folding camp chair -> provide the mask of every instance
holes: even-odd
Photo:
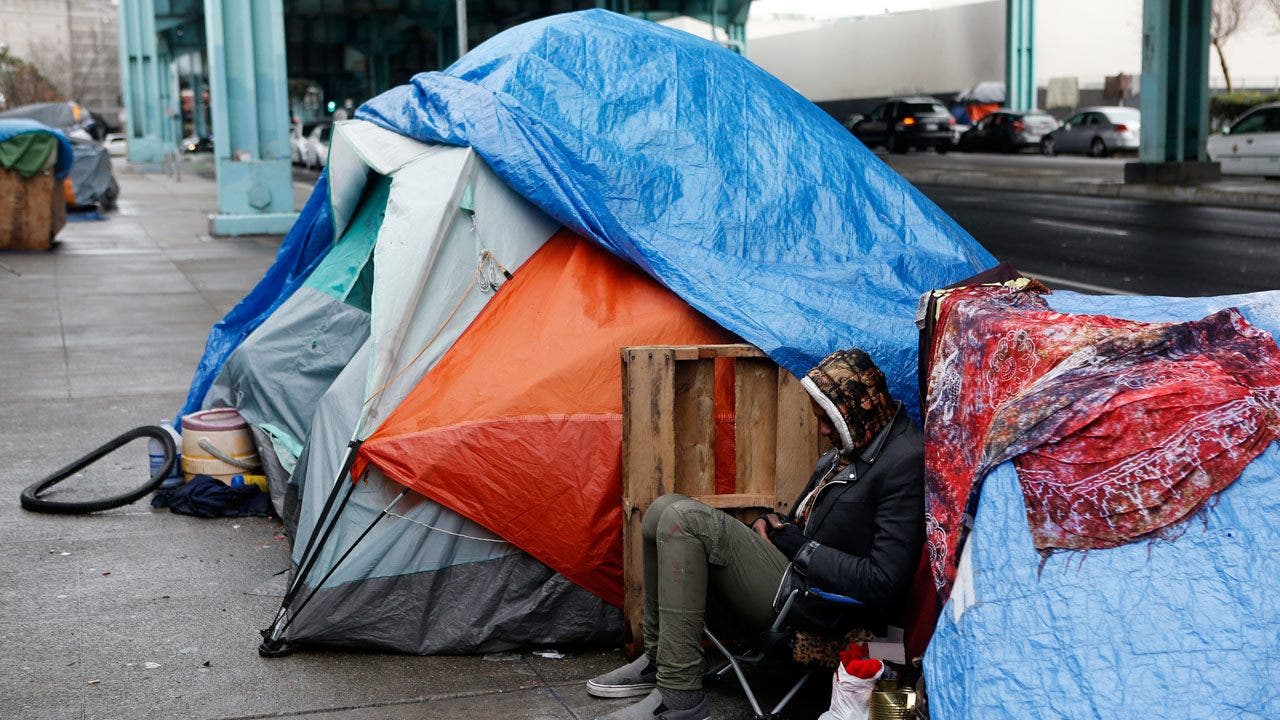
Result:
[[[764,712],[756,694],[746,676],[743,669],[756,667],[767,661],[776,650],[787,645],[784,641],[791,637],[782,631],[788,615],[799,597],[813,597],[839,605],[858,606],[862,603],[856,599],[810,587],[806,590],[792,589],[769,630],[761,634],[747,651],[735,654],[708,629],[704,627],[704,634],[712,644],[725,658],[725,663],[706,674],[709,680],[720,680],[732,669],[743,690],[757,720],[775,720],[807,682],[816,674],[831,672],[807,669],[768,713]]]

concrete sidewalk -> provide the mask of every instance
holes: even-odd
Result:
[[[69,223],[51,253],[0,253],[0,450],[7,471],[0,483],[0,644],[0,690],[5,718],[259,718],[263,717],[386,718],[589,718],[627,703],[588,698],[582,681],[623,661],[617,648],[575,652],[562,659],[545,659],[528,651],[485,657],[419,657],[371,653],[306,651],[283,659],[265,660],[257,656],[258,634],[274,614],[290,563],[279,522],[259,518],[202,520],[152,509],[147,502],[91,516],[51,516],[24,512],[17,503],[20,489],[122,431],[171,416],[181,404],[210,326],[250,289],[274,256],[279,238],[214,239],[206,234],[206,214],[215,207],[213,183],[188,172],[179,183],[163,175],[136,174],[117,166],[122,205],[103,222]],[[146,448],[141,441],[99,462],[78,482],[80,493],[116,491],[140,484],[147,474]],[[717,718],[746,717],[745,703],[733,692],[716,693]],[[299,203],[310,188],[298,185]]]
[[[1273,210],[1280,209],[1280,181],[1238,176],[1226,176],[1219,182],[1182,186],[1124,184],[1124,164],[1135,158],[1094,158],[1070,156],[1045,157],[1037,154],[948,153],[941,155],[931,152],[913,152],[902,155],[890,155],[877,148],[877,155],[913,184],[1105,197],[1236,208]]]

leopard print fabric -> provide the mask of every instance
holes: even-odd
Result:
[[[827,668],[834,668],[840,661],[839,654],[851,644],[868,642],[874,639],[874,635],[869,631],[859,628],[851,631],[841,640],[827,638],[808,632],[800,631],[795,634],[792,645],[792,658],[797,664]]]
[[[883,427],[893,420],[897,407],[889,393],[885,376],[864,351],[856,349],[834,351],[807,373],[807,378],[836,405],[849,430],[852,447],[841,449],[845,452],[853,452],[867,445]]]

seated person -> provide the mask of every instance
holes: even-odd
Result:
[[[839,605],[808,596],[797,601],[787,618],[790,627],[840,637],[858,628],[882,626],[899,615],[923,542],[923,440],[920,432],[888,393],[885,378],[866,353],[856,349],[830,354],[801,381],[812,401],[820,433],[835,445],[819,461],[793,512],[784,518],[771,513],[747,526],[725,513],[678,494],[666,494],[648,507],[643,524],[644,604],[644,654],[632,663],[590,680],[586,687],[593,696],[617,698],[645,695],[645,699],[609,715],[603,720],[709,720],[710,704],[702,688],[703,666],[702,632],[706,607],[711,604],[713,618],[749,634],[769,628],[790,589],[810,586],[856,599],[861,606]]]

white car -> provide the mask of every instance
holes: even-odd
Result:
[[[291,153],[291,161],[293,165],[299,165],[303,164],[303,147],[306,141],[304,133],[311,126],[302,126],[295,124],[290,124],[289,141]]]
[[[125,135],[114,133],[106,135],[102,143],[103,147],[107,150],[109,156],[118,157],[127,155],[128,149],[127,139]]]
[[[1207,142],[1207,152],[1211,160],[1220,162],[1222,174],[1247,175],[1258,175],[1270,177],[1280,177],[1280,103],[1269,103],[1253,107],[1220,134],[1211,136]]]
[[[301,149],[302,157],[302,163],[309,168],[323,168],[327,162],[330,135],[332,128],[332,122],[318,123],[303,140]]]

